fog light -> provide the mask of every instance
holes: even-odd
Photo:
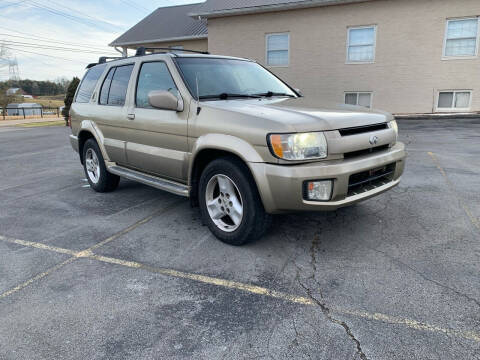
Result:
[[[319,181],[310,181],[306,182],[306,196],[308,200],[321,201],[326,201],[330,200],[332,193],[332,180],[323,180]]]

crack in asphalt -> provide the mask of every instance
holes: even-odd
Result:
[[[337,319],[332,316],[330,312],[330,308],[326,304],[326,303],[319,300],[313,296],[310,289],[306,286],[298,279],[297,281],[300,285],[306,292],[309,298],[311,298],[320,308],[325,317],[331,322],[335,324],[343,327],[346,333],[353,342],[355,343],[357,352],[362,360],[368,360],[367,356],[362,350],[360,341],[356,338],[349,326],[343,321]]]
[[[316,298],[312,293],[309,287],[304,284],[300,280],[300,269],[295,262],[295,266],[297,270],[296,279],[299,284],[305,291],[308,296],[312,301],[319,306],[322,312],[329,322],[341,326],[345,331],[348,336],[354,343],[356,347],[356,351],[362,360],[368,360],[367,355],[363,352],[360,341],[356,338],[351,329],[347,323],[336,318],[331,315],[331,310],[328,306],[324,300],[320,285],[316,278],[315,274],[317,269],[316,264],[317,260],[316,258],[316,254],[319,242],[319,236],[320,235],[316,234],[313,239],[310,249],[310,254],[311,260],[310,264],[312,268],[312,274],[309,278],[313,280],[318,286],[318,290],[321,299]]]
[[[377,252],[383,255],[389,259],[411,270],[424,279],[440,287],[451,291],[460,296],[473,302],[480,307],[480,301],[468,295],[448,286],[428,277],[424,274],[408,264],[403,262],[396,258],[391,256],[385,252],[377,249],[366,246],[368,248],[373,251]]]
[[[364,247],[381,254],[392,261],[398,264],[407,268],[415,273],[425,280],[430,282],[440,287],[448,290],[463,298],[475,303],[476,305],[480,307],[480,301],[454,288],[448,286],[428,277],[423,273],[418,270],[412,266],[390,255],[386,252],[372,247],[364,244]],[[383,217],[383,208],[382,211],[376,211],[372,214],[376,216],[380,221],[386,223],[390,220]],[[386,238],[387,226],[382,226],[380,230],[382,239]],[[386,204],[390,203],[393,194],[388,193],[384,195],[389,199],[384,203]],[[419,225],[426,231],[430,230],[422,226],[424,224]]]

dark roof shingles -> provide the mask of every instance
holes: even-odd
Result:
[[[197,12],[203,3],[159,8],[142,20],[119,37],[109,45],[114,46],[122,45],[139,42],[138,43],[154,40],[188,37],[207,35],[207,25],[205,19],[199,20],[188,15],[193,12]]]

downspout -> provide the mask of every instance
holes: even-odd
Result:
[[[121,57],[128,57],[127,47],[123,47],[120,49],[116,47],[113,48],[123,56]]]

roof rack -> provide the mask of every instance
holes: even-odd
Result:
[[[102,56],[104,57],[100,57],[98,61],[98,64],[106,63],[108,59],[109,60],[115,60],[122,59],[122,57],[112,57]]]
[[[211,53],[205,51],[201,51],[185,49],[179,49],[160,47],[140,47],[136,49],[136,54],[132,57],[139,56],[145,56],[147,51],[153,52],[156,50],[162,50],[166,53],[171,53],[177,51],[202,54],[207,55]],[[97,63],[91,63],[87,65],[86,69],[89,69],[97,65],[106,63],[109,60],[117,60],[126,59],[126,57],[112,57],[104,56],[100,57]]]
[[[97,63],[91,63],[86,66],[86,69],[89,69],[97,65],[106,63],[108,59],[109,60],[117,60],[124,59],[124,57],[114,57],[102,56],[104,57],[99,57],[99,59]]]
[[[163,50],[166,52],[173,52],[177,51],[194,53],[203,54],[210,54],[209,52],[205,51],[201,51],[185,49],[166,48],[164,47],[141,47],[137,48],[135,56],[145,56],[147,51]]]

